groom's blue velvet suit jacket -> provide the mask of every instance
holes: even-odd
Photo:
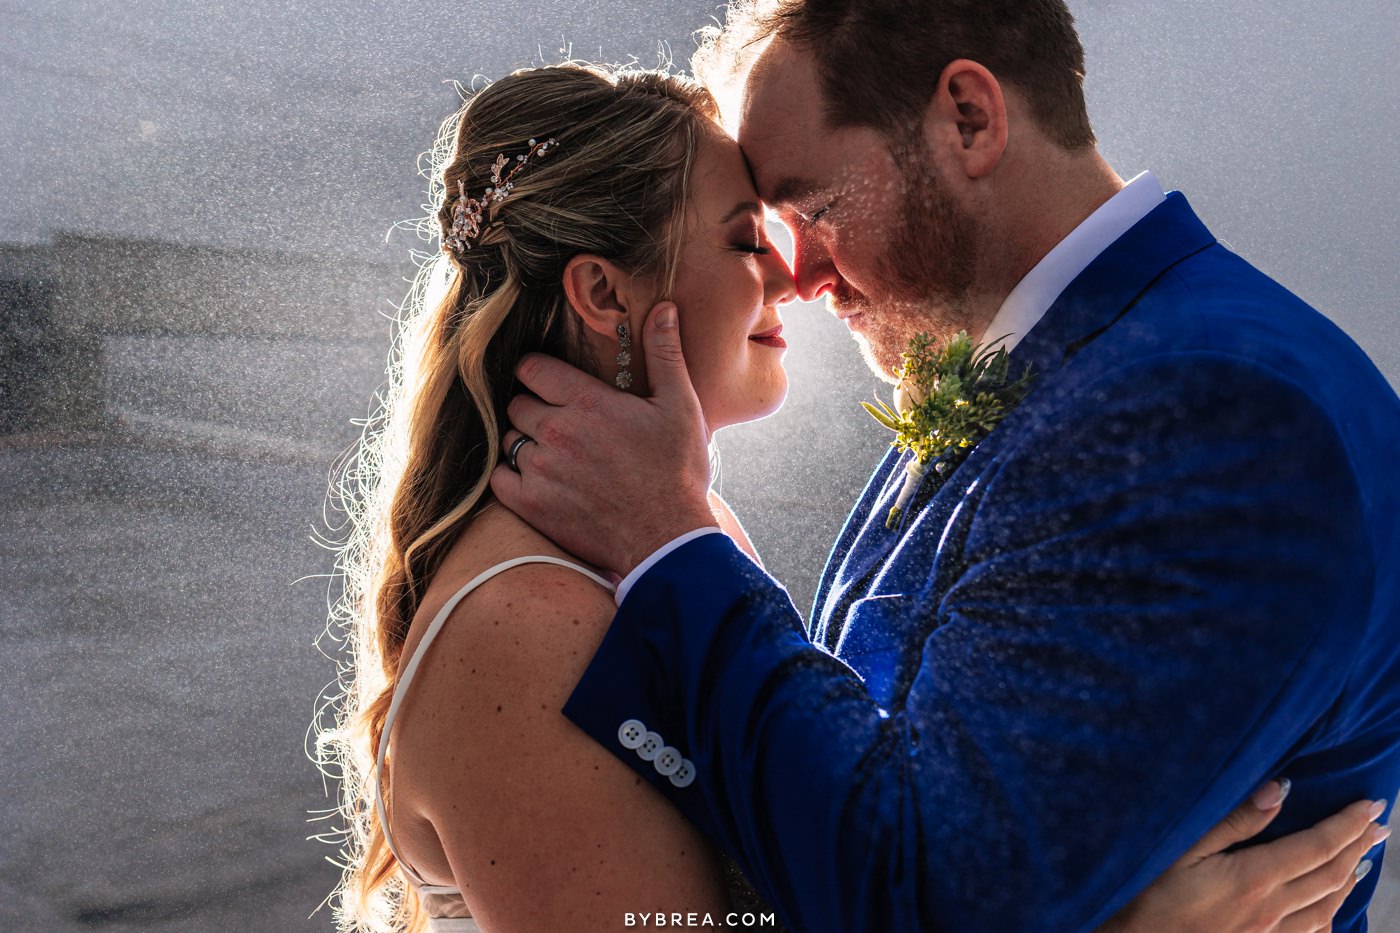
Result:
[[[805,931],[1086,931],[1103,922],[1269,776],[1290,776],[1295,790],[1268,836],[1304,827],[1361,797],[1394,799],[1400,769],[1400,400],[1361,351],[1321,315],[1219,244],[1175,193],[1088,266],[1012,353],[1040,374],[1032,392],[895,534],[883,527],[906,461],[892,451],[879,466],[831,553],[809,633],[783,590],[721,534],[702,537],[672,552],[636,583],[564,712],[633,767],[733,856],[790,927]],[[620,725],[634,719],[689,760],[694,783],[669,779],[619,737]],[[1335,929],[1360,931],[1378,870],[1349,898]]]

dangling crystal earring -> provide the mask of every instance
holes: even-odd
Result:
[[[628,367],[632,360],[630,350],[632,343],[629,329],[626,323],[622,323],[616,326],[620,344],[620,351],[617,355],[616,362],[620,368],[615,379],[617,387],[624,390],[630,387],[633,377]]]

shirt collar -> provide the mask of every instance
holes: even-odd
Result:
[[[1151,172],[1142,172],[1083,221],[1052,249],[1011,291],[983,334],[983,342],[1008,337],[1001,345],[1009,352],[1040,320],[1066,287],[1104,250],[1166,199],[1161,185]]]

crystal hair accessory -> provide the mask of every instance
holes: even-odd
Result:
[[[443,245],[459,255],[471,247],[471,240],[479,236],[485,212],[492,206],[505,200],[512,191],[514,177],[534,158],[547,156],[558,143],[553,137],[542,141],[530,139],[528,152],[518,155],[512,160],[505,154],[499,154],[493,165],[491,179],[492,185],[486,188],[481,199],[466,197],[464,183],[460,178],[457,184],[458,197],[453,210],[453,222]],[[511,170],[502,174],[509,165]]]

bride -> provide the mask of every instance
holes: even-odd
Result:
[[[795,297],[791,271],[766,237],[761,206],[738,146],[717,127],[715,103],[702,87],[682,77],[568,64],[516,72],[479,92],[444,126],[435,176],[441,255],[425,266],[397,339],[389,397],[363,442],[350,480],[354,534],[341,555],[346,591],[338,610],[352,649],[335,726],[319,735],[322,760],[339,764],[349,844],[335,907],[345,930],[526,931],[605,930],[645,924],[652,914],[695,914],[697,925],[749,925],[742,905],[760,905],[741,879],[658,793],[564,718],[560,709],[613,618],[613,584],[494,503],[487,481],[499,461],[513,462],[519,448],[502,449],[506,403],[518,390],[512,371],[523,353],[549,352],[631,392],[644,393],[649,382],[635,335],[659,298],[679,306],[686,361],[711,431],[767,415],[779,407],[786,391],[779,305]],[[1277,813],[1287,784],[1269,783],[1112,921],[1114,930],[1323,930],[1352,884],[1370,820],[1362,804],[1294,837],[1229,855],[1221,850],[1258,832]],[[657,767],[679,784],[694,776],[675,750],[659,749]],[[726,504],[711,494],[721,527],[752,554],[752,546]]]

